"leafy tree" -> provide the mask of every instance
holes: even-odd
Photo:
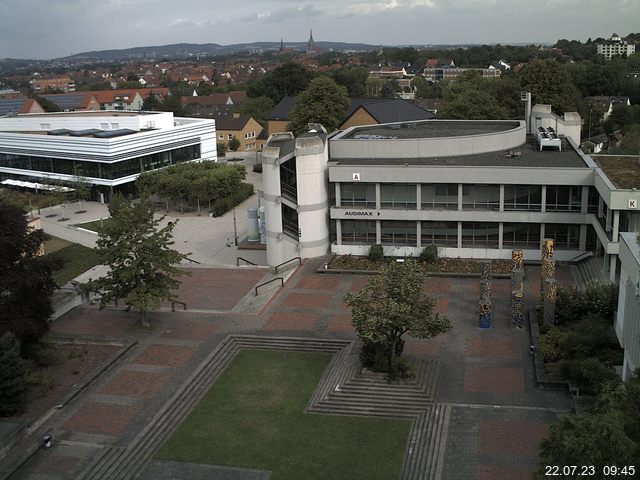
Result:
[[[549,104],[559,112],[576,111],[578,94],[576,89],[571,80],[567,68],[553,60],[534,60],[523,67],[520,73],[520,79],[522,87],[532,93],[532,98],[534,103],[545,104]]]
[[[264,127],[266,127],[268,115],[274,107],[274,103],[269,97],[261,96],[262,97],[248,98],[237,106],[235,110],[239,113],[244,115],[248,115],[252,117]]]
[[[248,95],[252,97],[268,96],[276,105],[286,96],[294,96],[306,89],[314,74],[301,65],[290,62],[278,67],[258,81],[251,84],[248,89]]]
[[[232,140],[229,140],[227,145],[229,149],[229,150],[234,152],[238,150],[240,147],[240,141],[233,135],[231,139]]]
[[[158,308],[163,301],[169,301],[175,298],[174,292],[180,285],[179,278],[184,272],[174,266],[187,256],[171,248],[173,244],[172,233],[175,223],[169,222],[165,227],[159,227],[164,217],[154,218],[153,206],[146,198],[134,203],[119,195],[115,195],[109,205],[110,221],[102,227],[97,244],[97,252],[103,264],[110,268],[107,275],[86,284],[87,290],[100,293],[100,305],[103,309],[108,303],[122,299],[126,305],[139,312],[142,325],[147,326],[146,312]]]
[[[352,310],[352,323],[360,339],[364,342],[363,353],[374,350],[379,353],[378,357],[383,357],[385,365],[378,361],[376,367],[385,367],[391,379],[396,376],[404,343],[402,337],[407,333],[416,338],[432,338],[451,329],[451,323],[446,317],[432,311],[437,301],[426,296],[423,289],[426,278],[426,274],[415,260],[408,258],[402,263],[393,262],[380,266],[380,275],[370,278],[361,292],[345,294],[344,301]]]
[[[88,199],[90,195],[91,189],[88,179],[83,176],[80,168],[78,168],[75,175],[72,180],[72,188],[74,189],[76,198],[79,202],[79,208],[82,213],[82,201]]]
[[[60,260],[39,255],[46,235],[42,230],[30,229],[24,213],[21,209],[2,201],[0,205],[0,273],[0,335],[13,332],[22,345],[37,342],[49,327],[48,320],[53,312],[51,298],[56,288],[56,284],[51,273],[61,266]]]
[[[349,103],[347,89],[329,78],[324,76],[313,79],[309,84],[308,88],[297,97],[294,106],[289,116],[290,120],[289,127],[292,131],[299,132],[305,131],[308,123],[320,123],[330,132],[335,130],[340,126]]]
[[[368,68],[361,66],[349,66],[336,71],[332,74],[332,78],[340,85],[344,86],[347,90],[350,97],[364,97],[367,93],[366,85],[368,76]]]
[[[184,104],[183,104],[180,96],[174,95],[168,95],[159,103],[159,110],[167,112],[171,112],[177,117],[183,117],[187,116],[187,111]]]
[[[217,142],[217,155],[220,156],[225,156],[225,155],[227,152],[228,151],[227,144],[223,142]]]
[[[484,79],[480,78],[477,74],[470,74],[455,82],[450,85],[450,91],[446,93],[445,102],[438,110],[438,117],[445,119],[502,119],[507,118],[508,114],[507,109],[501,106],[490,91],[496,86],[492,82],[500,80]]]
[[[162,103],[158,96],[154,94],[152,89],[147,97],[144,101],[142,106],[142,110],[147,111],[157,111],[161,109]]]
[[[20,343],[12,332],[6,332],[0,338],[0,417],[10,416],[20,412],[23,406],[23,399],[26,388],[25,376],[26,368],[25,362],[20,355]]]
[[[53,102],[43,97],[36,95],[34,95],[34,101],[35,99],[45,111],[46,112],[58,112],[59,110],[58,106]]]

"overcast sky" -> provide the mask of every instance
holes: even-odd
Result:
[[[88,51],[186,42],[227,44],[260,41],[306,41],[312,27],[315,40],[358,42],[389,45],[454,43],[550,43],[562,38],[585,40],[589,37],[608,37],[614,32],[624,35],[640,30],[640,0],[324,0],[315,2],[282,0],[0,0],[0,58],[53,58]]]

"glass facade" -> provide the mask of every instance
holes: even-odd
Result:
[[[80,175],[88,177],[107,179],[117,179],[166,166],[200,158],[200,145],[198,144],[134,158],[110,163],[63,159],[50,157],[30,156],[0,153],[0,167],[12,168],[68,175]]]
[[[421,224],[421,244],[423,247],[427,245],[433,244],[440,247],[457,247],[458,233],[458,222],[444,222],[422,221]]]
[[[546,191],[546,211],[567,211],[580,212],[581,210],[582,192],[582,186],[547,186]]]
[[[342,183],[340,186],[340,196],[341,206],[350,207],[357,207],[376,208],[376,188],[375,184],[369,183]]]
[[[342,235],[341,239],[343,244],[371,244],[376,243],[376,221],[358,220],[341,220]]]
[[[504,211],[511,211],[518,210],[523,211],[541,211],[542,186],[533,185],[505,185],[504,190]]]
[[[445,209],[458,210],[458,184],[423,184],[421,187],[421,205],[423,209]]]
[[[540,224],[532,223],[503,223],[503,248],[511,248],[538,249],[540,246]]]
[[[298,214],[296,210],[288,206],[289,205],[281,204],[282,210],[281,209],[282,216],[283,232],[289,236],[297,240],[299,239],[299,235]]]
[[[563,224],[545,224],[545,238],[550,238],[554,239],[554,248],[560,250],[578,250],[579,246],[579,239],[580,225]]]
[[[417,233],[416,222],[412,221],[381,221],[381,225],[382,245],[411,246],[417,246]]]
[[[463,210],[493,210],[498,211],[500,206],[500,187],[497,185],[463,185]]]
[[[381,207],[384,208],[412,209],[417,209],[416,196],[417,188],[416,184],[405,184],[399,183],[397,184],[381,184]]]
[[[280,173],[281,191],[283,196],[297,203],[297,185],[296,162],[296,157],[294,157],[280,165]]]
[[[463,222],[462,227],[462,246],[469,248],[473,247],[484,248],[498,248],[499,240],[499,227],[498,223],[486,222]]]

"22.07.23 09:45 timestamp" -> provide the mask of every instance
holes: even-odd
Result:
[[[625,478],[635,477],[636,469],[634,465],[616,466],[613,465],[609,466],[607,465],[601,468],[586,465],[582,466],[570,465],[563,466],[553,465],[548,465],[544,467],[545,476],[571,479],[581,477],[592,477],[596,479]]]

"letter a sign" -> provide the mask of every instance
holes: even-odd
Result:
[[[360,181],[360,173],[352,173],[352,181]]]

